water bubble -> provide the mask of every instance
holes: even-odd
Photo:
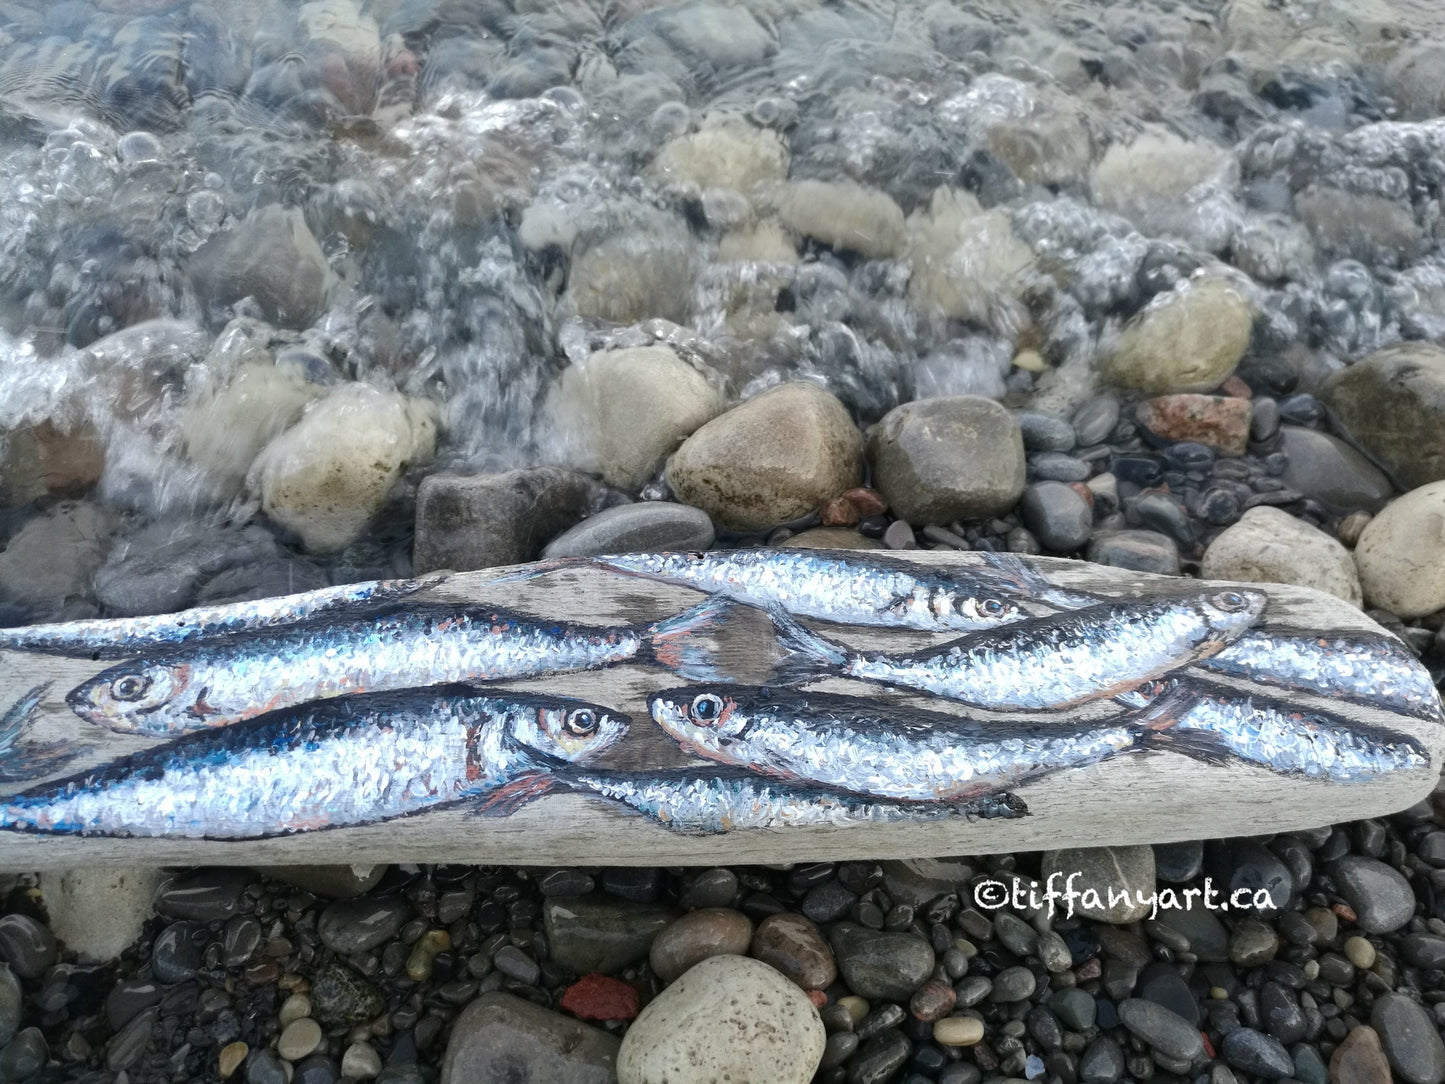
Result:
[[[671,101],[658,106],[648,121],[649,131],[657,138],[663,140],[672,139],[685,133],[691,125],[691,112],[683,102]]]
[[[133,131],[122,136],[117,145],[117,152],[121,162],[130,166],[160,161],[164,154],[164,150],[159,140],[149,132]]]

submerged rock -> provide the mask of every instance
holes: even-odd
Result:
[[[279,327],[305,328],[322,308],[333,278],[324,255],[298,209],[273,204],[254,211],[232,230],[214,236],[192,256],[187,270],[198,295],[207,302],[224,307],[248,297],[254,297],[268,320]]]
[[[1208,276],[1181,282],[1173,291],[1160,295],[1122,330],[1112,347],[1099,356],[1099,375],[1110,383],[1151,393],[1211,391],[1233,371],[1249,344],[1253,318],[1251,306],[1237,286],[1224,279]]]
[[[1402,486],[1412,489],[1445,477],[1445,350],[1432,343],[1408,343],[1384,349],[1359,360],[1327,381],[1323,397],[1341,423],[1362,446],[1392,472]]]

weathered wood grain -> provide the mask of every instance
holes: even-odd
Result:
[[[1283,831],[1390,813],[1421,799],[1435,787],[1445,749],[1445,725],[1302,693],[1255,687],[1251,690],[1412,736],[1429,751],[1430,767],[1346,785],[1279,775],[1245,763],[1209,764],[1170,752],[1150,752],[1051,775],[1019,789],[1031,815],[1017,820],[944,820],[919,823],[733,832],[714,836],[684,836],[602,798],[572,794],[547,795],[505,818],[481,817],[462,805],[363,827],[329,829],[255,841],[80,838],[0,831],[0,867],[29,869],[94,864],[338,864],[394,861],[619,864],[764,863],[872,857],[926,856],[1187,839]],[[660,620],[700,601],[700,593],[585,567],[569,567],[535,579],[496,583],[496,570],[455,575],[415,597],[495,604],[565,621],[615,625]],[[27,736],[30,741],[68,743],[81,752],[57,779],[159,743],[160,739],[110,733],[75,716],[65,704],[64,693],[113,663],[0,650],[0,711],[42,681],[52,683]],[[647,715],[646,696],[686,682],[658,667],[629,665],[495,686],[573,696],[614,707],[634,717],[630,733],[596,762],[596,767],[634,771],[710,763],[690,759]],[[1267,627],[1329,633],[1382,631],[1357,610],[1320,592],[1271,584]],[[1038,559],[1036,565],[1058,585],[1124,598],[1194,586],[1183,581],[1061,560]],[[765,681],[778,654],[765,614],[739,606],[715,641],[743,680]],[[857,647],[903,651],[957,636],[829,625],[826,635]],[[827,681],[813,687],[945,712],[966,710],[960,706],[851,681]],[[898,555],[912,562],[959,567],[975,559],[967,553],[922,552]],[[1109,712],[1097,703],[1057,718],[1090,720]],[[17,792],[41,780],[4,785],[0,794]],[[994,713],[999,720],[1038,718],[1027,713]],[[1248,683],[1211,675],[1211,680],[1249,690]]]

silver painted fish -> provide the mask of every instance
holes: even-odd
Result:
[[[353,614],[244,637],[180,647],[113,666],[70,691],[66,702],[84,719],[119,732],[171,735],[224,726],[287,706],[347,694],[429,686],[453,682],[488,682],[599,668],[625,661],[660,662],[682,673],[709,674],[702,651],[688,638],[719,623],[729,605],[726,599],[712,599],[680,615],[645,626],[604,627],[563,624],[492,607],[428,605],[374,615]]]
[[[1357,723],[1322,712],[1299,710],[1299,706],[1188,678],[1157,697],[1137,721],[1153,729],[1158,745],[1196,758],[1221,762],[1233,756],[1276,772],[1338,783],[1371,782],[1391,772],[1421,770],[1430,767],[1429,753],[1414,738],[1396,731]]]
[[[266,599],[199,607],[173,614],[123,618],[82,620],[0,630],[0,648],[96,659],[129,656],[147,648],[180,645],[191,641],[266,629],[356,610],[371,611],[446,580],[446,573],[421,578],[367,582]]]
[[[21,741],[28,728],[35,710],[50,688],[50,683],[43,683],[30,689],[0,716],[0,782],[9,782],[35,778],[57,771],[78,754],[67,743],[38,743]]]
[[[1355,634],[1315,635],[1258,630],[1244,636],[1200,665],[1209,670],[1270,685],[1309,691],[1344,700],[1385,708],[1410,716],[1438,721],[1442,719],[1441,700],[1427,670],[1400,641],[1388,636],[1369,637]]]
[[[1263,592],[1230,589],[1182,597],[1112,602],[1037,619],[1020,626],[964,636],[943,645],[905,654],[855,652],[804,628],[777,609],[770,611],[782,645],[799,656],[781,663],[778,680],[795,683],[830,677],[847,677],[918,690],[971,705],[993,709],[1059,709],[1120,693],[1218,652],[1261,620],[1268,598]]]
[[[589,563],[612,571],[724,595],[757,607],[777,606],[794,615],[843,624],[895,627],[934,631],[990,629],[1028,618],[1020,601],[1065,605],[1096,601],[1056,587],[1014,555],[981,554],[985,563],[942,570],[919,564],[799,548],[615,555],[547,561],[515,575],[524,579],[560,568]]]
[[[625,804],[680,834],[715,834],[739,830],[913,822],[946,818],[1011,819],[1029,815],[1026,803],[1009,793],[988,795],[973,801],[953,803],[888,802],[860,795],[778,783],[743,772],[705,773],[687,769],[648,774],[616,773],[569,769],[558,773],[558,780]]]
[[[0,799],[0,828],[58,834],[162,838],[252,839],[332,827],[375,823],[481,795],[537,769],[588,759],[614,744],[627,731],[627,716],[577,700],[503,692],[491,697],[455,685],[444,689],[346,697],[279,712],[218,731],[184,737],[75,776]]]
[[[866,698],[773,691],[767,688],[722,685],[669,690],[650,697],[652,718],[688,752],[722,763],[771,775],[788,783],[819,785],[895,801],[955,801],[1008,790],[1051,772],[1096,763],[1137,748],[1141,732],[1118,718],[1074,727],[983,722],[950,715],[882,705]]]

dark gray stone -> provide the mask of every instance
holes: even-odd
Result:
[[[1030,485],[1025,491],[1019,505],[1019,513],[1025,525],[1046,549],[1063,553],[1071,553],[1082,547],[1092,534],[1093,512],[1087,500],[1070,486],[1060,481],[1042,481]]]
[[[8,965],[0,964],[0,1047],[9,1042],[15,1035],[18,1029],[23,1007],[23,993],[18,979]]]
[[[1009,1003],[1025,1001],[1033,995],[1037,987],[1037,981],[1033,973],[1026,967],[1020,965],[1005,968],[994,977],[990,1000],[997,1003]]]
[[[1065,454],[1054,452],[1043,452],[1030,457],[1029,468],[1031,475],[1036,479],[1068,483],[1086,481],[1094,471],[1092,465],[1085,461]]]
[[[113,1072],[119,1072],[129,1066],[151,1046],[154,1030],[160,1018],[159,1008],[152,1007],[145,1010],[131,1020],[111,1037],[106,1046],[106,1066]]]
[[[935,955],[930,943],[910,933],[878,931],[844,922],[832,929],[831,940],[840,971],[851,990],[863,997],[906,1001],[930,975],[935,963]]]
[[[365,952],[390,940],[414,912],[409,900],[397,897],[362,898],[333,901],[322,911],[317,921],[317,932],[323,943],[333,951],[345,955]]]
[[[158,614],[178,611],[196,603],[200,583],[231,568],[250,564],[277,554],[277,544],[269,532],[258,526],[224,530],[202,524],[167,521],[147,526],[138,533],[118,543],[94,577],[95,597],[113,614],[123,616]]]
[[[483,993],[462,1012],[453,1026],[442,1063],[441,1084],[467,1084],[484,1081],[505,1081],[509,1084],[615,1084],[615,1066],[620,1040],[605,1032],[558,1013],[546,1010],[506,992]]]
[[[1308,1043],[1298,1043],[1290,1049],[1293,1066],[1293,1076],[1304,1084],[1328,1084],[1328,1068],[1318,1048]],[[1339,1084],[1350,1084],[1342,1080]]]
[[[911,1045],[906,1035],[895,1028],[874,1036],[861,1044],[848,1070],[847,1079],[848,1084],[884,1084],[891,1081],[910,1056]]]
[[[381,881],[389,867],[384,864],[362,865],[320,865],[267,867],[266,872],[268,877],[303,889],[315,895],[330,899],[353,898],[367,893]]]
[[[230,918],[236,914],[242,894],[250,878],[247,870],[231,868],[193,870],[179,876],[160,888],[152,904],[157,913],[174,918],[208,922]]]
[[[1171,1011],[1153,1003],[1139,998],[1128,998],[1118,1005],[1118,1019],[1129,1031],[1158,1052],[1177,1061],[1191,1061],[1203,1053],[1203,1042],[1199,1031],[1188,1021]]]
[[[1073,426],[1066,420],[1048,415],[1028,412],[1021,412],[1016,415],[1025,449],[1031,451],[1063,453],[1072,450],[1077,443]]]
[[[726,868],[716,868],[695,874],[684,885],[679,896],[679,904],[686,909],[731,906],[737,898],[739,887],[738,877],[734,871]]]
[[[538,882],[538,888],[545,897],[566,897],[583,896],[592,892],[595,887],[595,879],[584,871],[572,869],[558,869],[547,872]]]
[[[1280,450],[1288,461],[1281,480],[1285,485],[1342,513],[1358,510],[1377,512],[1393,495],[1394,489],[1386,476],[1359,452],[1333,436],[1312,429],[1282,425]]]
[[[209,304],[226,306],[249,296],[255,299],[269,322],[281,327],[306,328],[323,305],[332,278],[325,257],[309,229],[299,208],[272,204],[252,212],[233,229],[214,235],[191,257],[187,269],[197,294]]]
[[[1074,987],[1060,991],[1051,999],[1050,1004],[1055,1014],[1064,1025],[1071,1030],[1081,1032],[1086,1031],[1094,1025],[1097,1007],[1094,997],[1086,991]]]
[[[45,1065],[50,1053],[41,1030],[32,1026],[19,1032],[0,1052],[0,1079],[18,1082],[28,1081],[35,1077]]]
[[[1161,909],[1157,919],[1160,924],[1174,930],[1188,941],[1189,951],[1193,953],[1203,962],[1225,962],[1228,958],[1228,932],[1215,914],[1194,899],[1191,907]]]
[[[608,508],[586,519],[550,541],[541,553],[544,558],[573,557],[640,552],[685,552],[706,550],[714,543],[715,534],[711,519],[702,510],[678,503],[649,501]]]
[[[493,956],[493,963],[497,970],[511,978],[528,985],[534,985],[540,977],[541,971],[536,961],[514,945],[505,945]]]
[[[591,897],[551,898],[544,901],[542,910],[543,924],[552,960],[579,976],[595,971],[611,974],[646,957],[657,934],[679,916],[680,912],[671,907]]]
[[[1420,1004],[1403,994],[1387,993],[1376,998],[1370,1017],[1370,1023],[1377,1033],[1390,1065],[1399,1078],[1410,1084],[1440,1084],[1445,1078],[1445,1045],[1435,1023]]]
[[[1304,1013],[1295,994],[1281,983],[1271,981],[1264,983],[1259,992],[1260,1009],[1266,1031],[1281,1043],[1287,1045],[1295,1043],[1305,1038],[1308,1028]]]
[[[1193,525],[1188,513],[1180,501],[1174,496],[1164,493],[1147,493],[1140,496],[1134,501],[1130,510],[1142,528],[1158,532],[1170,538],[1182,546],[1192,546],[1196,540]]]
[[[265,1049],[256,1049],[249,1054],[246,1063],[246,1084],[286,1084],[287,1074],[281,1062],[274,1053]]]
[[[1342,425],[1369,453],[1391,470],[1407,490],[1445,478],[1445,350],[1431,342],[1409,342],[1381,350],[1359,360],[1328,379],[1323,396]]]
[[[374,986],[350,969],[338,963],[332,963],[322,967],[313,981],[311,995],[314,1017],[325,1027],[352,1026],[372,1019],[385,1009],[385,1000]]]
[[[1180,975],[1169,964],[1152,964],[1141,973],[1136,995],[1174,1012],[1194,1026],[1198,1027],[1200,1019],[1199,1005],[1188,985]]]
[[[1227,1063],[1232,1067],[1266,1079],[1280,1079],[1292,1076],[1294,1063],[1285,1047],[1273,1038],[1251,1028],[1242,1027],[1225,1034],[1220,1052]]]
[[[152,972],[158,981],[165,984],[178,983],[194,976],[201,966],[204,947],[203,939],[208,932],[203,924],[187,921],[178,921],[166,926],[156,938],[153,944],[151,958]]]
[[[461,571],[523,563],[537,558],[546,543],[580,521],[602,497],[602,486],[587,476],[556,468],[537,468],[492,475],[466,476],[434,473],[422,482],[417,497],[414,567],[417,574],[442,569]]]
[[[107,1021],[113,1031],[118,1031],[143,1010],[157,1004],[161,998],[160,986],[153,980],[133,978],[118,982],[106,997],[105,1010]]]
[[[1367,933],[1389,933],[1401,928],[1413,917],[1416,901],[1411,885],[1399,872],[1379,860],[1356,855],[1348,855],[1329,865],[1329,873],[1340,895],[1356,913],[1358,926]]]
[[[229,920],[224,928],[222,940],[223,962],[227,967],[239,967],[248,962],[260,946],[263,936],[263,930],[260,922],[252,915],[238,915]]]
[[[1214,881],[1214,886],[1221,897],[1229,900],[1238,889],[1252,894],[1259,890],[1267,892],[1274,906],[1259,909],[1259,914],[1269,916],[1286,909],[1293,895],[1293,879],[1289,869],[1278,857],[1261,844],[1247,840],[1211,842],[1206,848],[1206,865]]]
[[[1161,881],[1172,884],[1186,883],[1198,876],[1203,867],[1203,843],[1198,840],[1154,845],[1156,878]]]
[[[18,977],[30,979],[39,978],[58,958],[58,948],[55,937],[49,928],[27,915],[13,913],[0,916],[0,959],[7,963]]]
[[[1088,548],[1087,559],[1094,563],[1138,571],[1178,576],[1180,570],[1178,547],[1172,538],[1157,532],[1146,530],[1119,530],[1096,532]]]
[[[1405,936],[1400,942],[1400,952],[1407,964],[1417,967],[1433,970],[1445,970],[1445,937],[1426,933],[1412,933]]]
[[[1106,1034],[1099,1034],[1085,1049],[1079,1061],[1079,1078],[1082,1084],[1112,1084],[1122,1078],[1126,1067],[1124,1053],[1118,1042]]]

